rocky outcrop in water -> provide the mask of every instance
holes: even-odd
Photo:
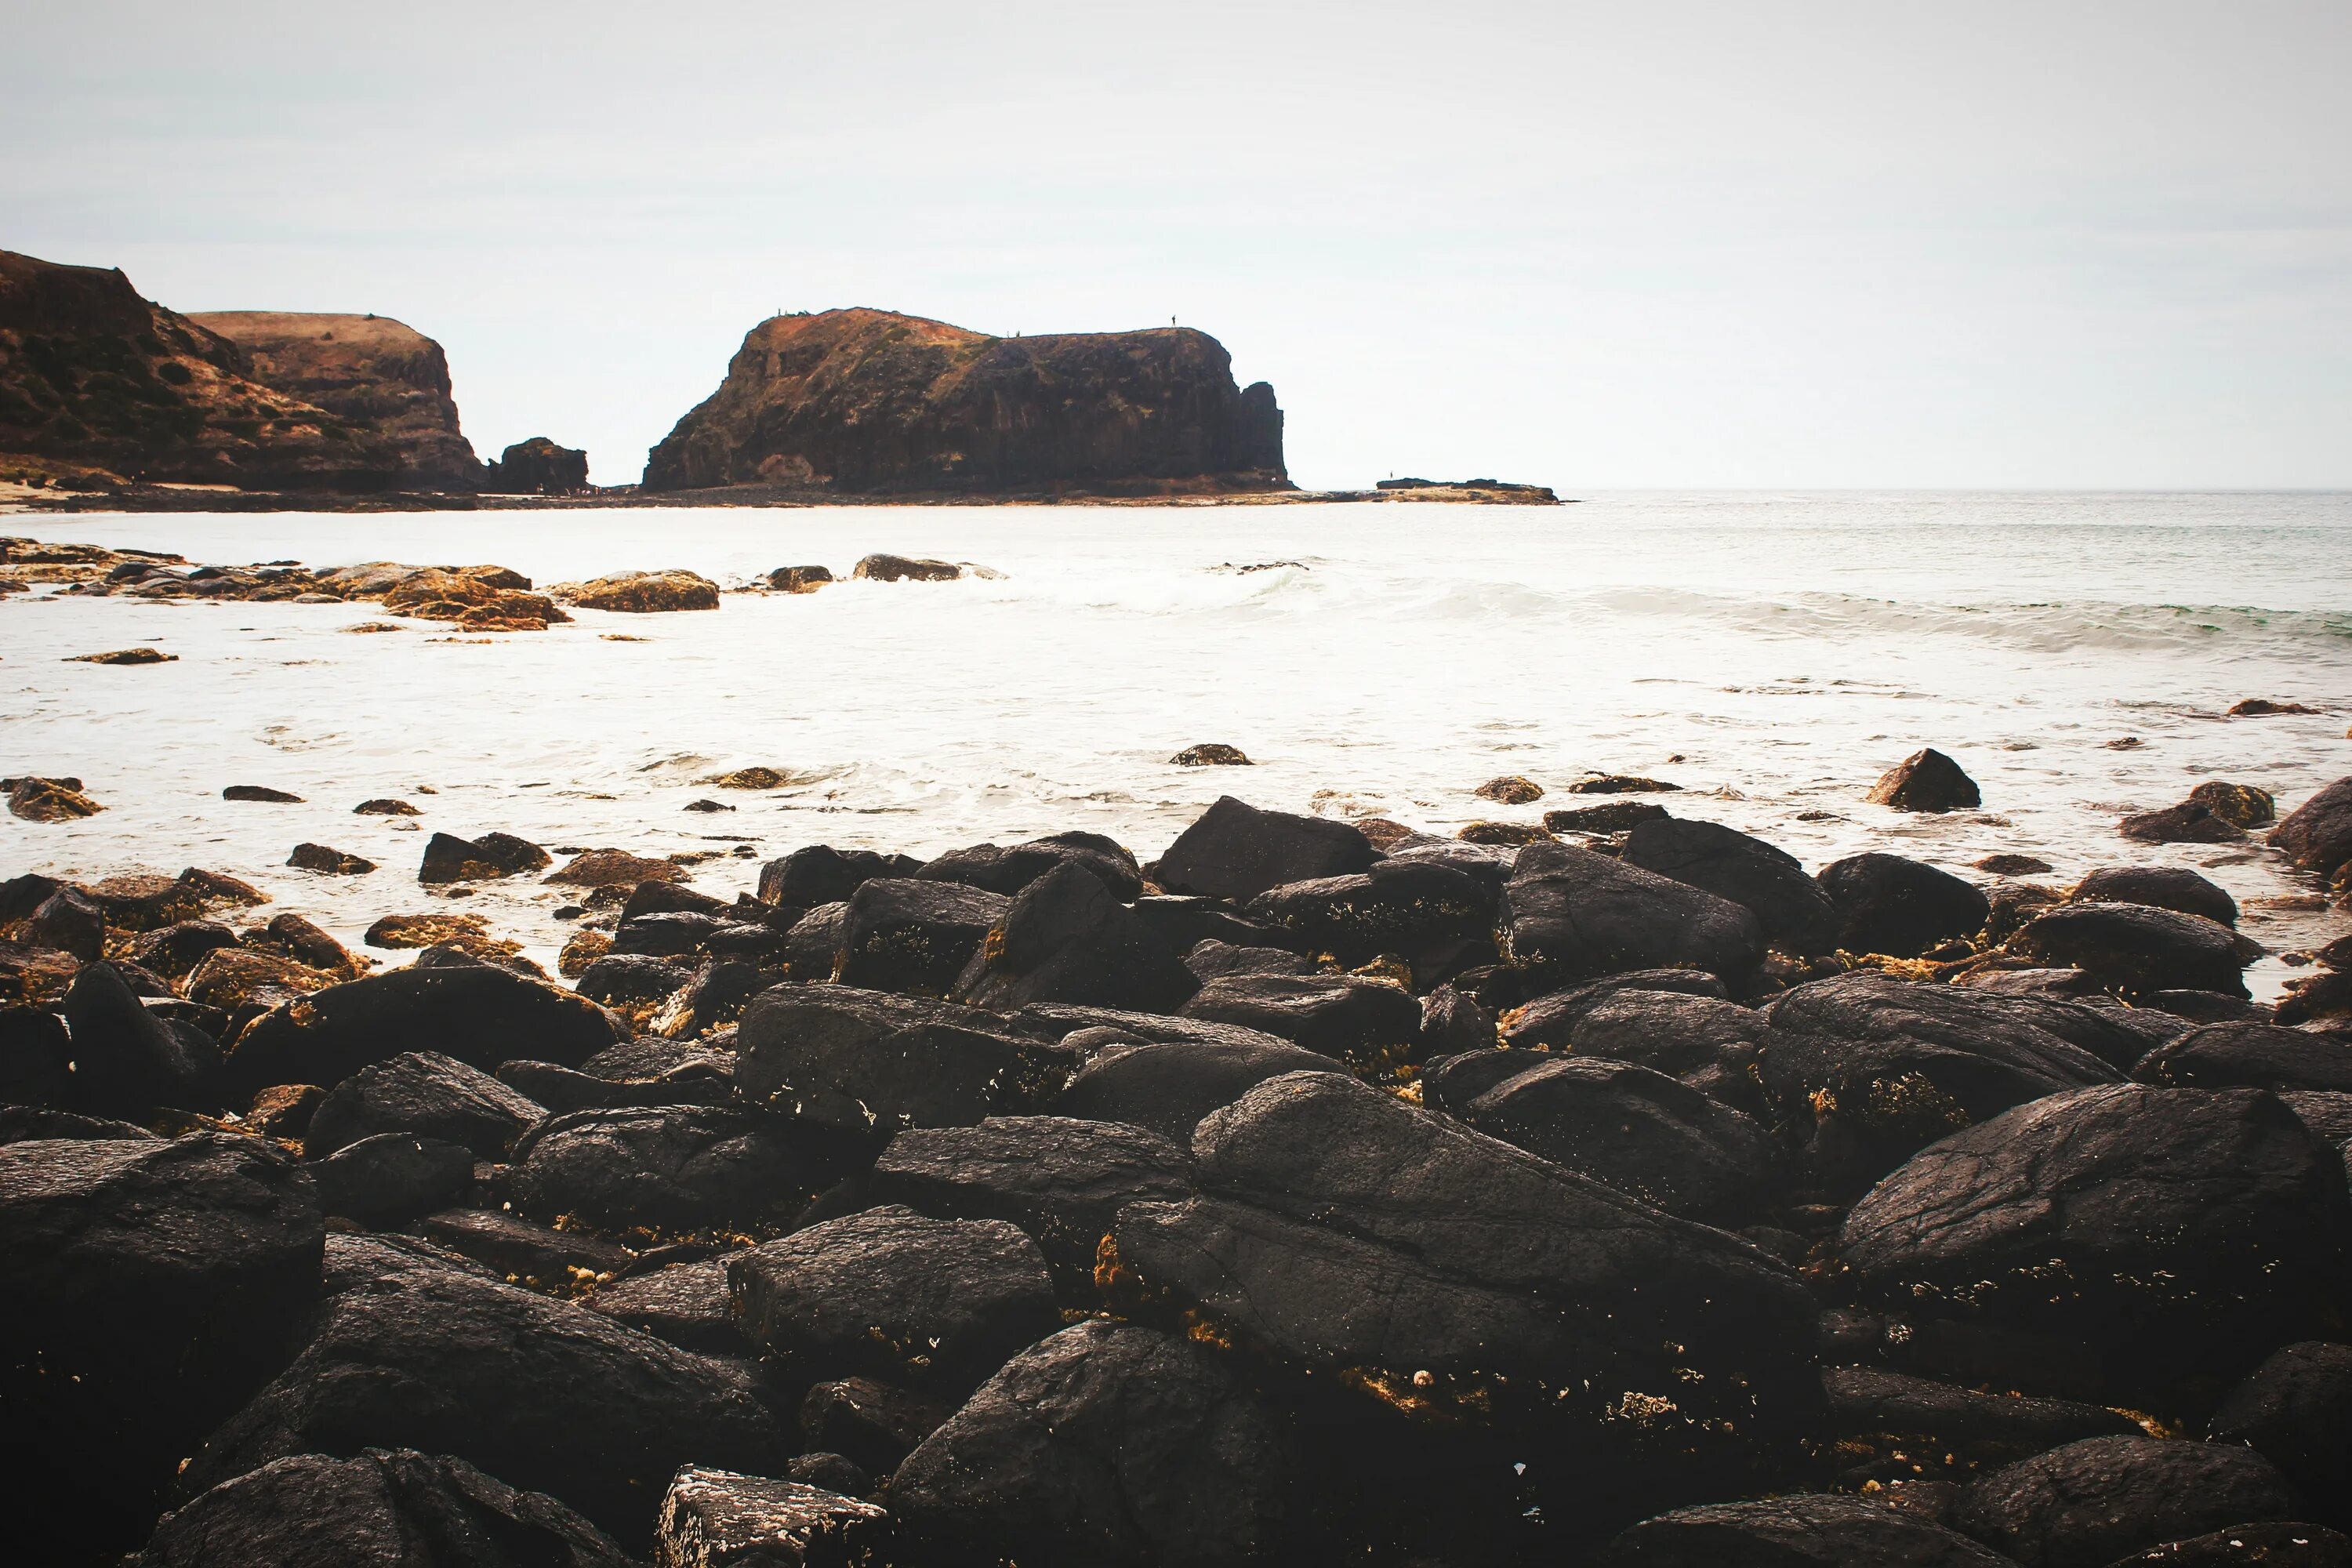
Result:
[[[1236,388],[1227,351],[1209,335],[1187,328],[1004,339],[886,310],[854,309],[772,318],[749,332],[716,394],[688,414],[648,457],[644,488],[662,491],[754,484],[853,493],[940,491],[987,494],[1076,489],[1108,494],[1286,489],[1281,413],[1266,383]]]
[[[588,463],[585,450],[564,447],[544,436],[506,447],[499,459],[489,464],[482,488],[494,492],[561,496],[588,489]]]
[[[0,473],[59,461],[102,470],[121,480],[207,483],[285,490],[373,491],[395,488],[404,470],[399,450],[369,423],[325,409],[266,384],[242,347],[211,329],[140,297],[121,270],[58,264],[0,250]]]
[[[485,470],[460,428],[447,361],[440,344],[401,321],[371,314],[222,311],[192,314],[189,321],[236,343],[248,356],[254,378],[288,395],[301,399],[390,441],[400,454],[399,489],[467,491],[482,488]]]

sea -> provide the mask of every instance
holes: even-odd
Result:
[[[722,896],[754,886],[760,862],[811,843],[929,854],[1077,827],[1113,836],[1149,861],[1220,794],[1285,811],[1389,818],[1442,835],[1481,818],[1533,822],[1588,773],[1631,773],[1679,785],[1661,805],[1761,836],[1814,867],[1869,848],[1910,855],[1990,884],[1973,862],[2003,851],[2043,858],[2059,887],[2103,865],[2189,865],[2231,891],[2266,956],[2249,981],[2273,996],[2294,952],[2352,927],[2352,917],[2261,844],[2147,847],[2117,836],[2122,816],[2174,803],[2208,778],[2262,786],[2287,810],[2352,766],[2352,494],[1599,493],[1557,508],[1391,504],[499,510],[406,514],[28,515],[0,520],[0,531],[172,552],[204,562],[501,563],[545,585],[624,569],[684,567],[742,589],[780,565],[824,564],[842,578],[869,552],[949,558],[988,569],[949,583],[840,581],[810,595],[729,592],[717,613],[583,613],[549,632],[475,637],[413,620],[396,634],[350,635],[381,605],[160,602],[32,594],[0,597],[0,761],[7,773],[78,775],[105,811],[75,824],[0,821],[0,871],[81,877],[198,865],[243,876],[352,943],[379,914],[470,910],[551,963],[573,894],[526,878],[483,885],[453,904],[414,879],[427,833],[511,832],[545,847],[693,856],[692,885]],[[1863,800],[1882,772],[1927,745],[1950,753],[1982,787],[1981,810],[1905,816]],[[290,847],[308,839],[378,861],[375,874],[337,879],[288,868]],[[1497,807],[1472,792],[1497,774],[1525,775],[1548,792],[1533,805]],[[1200,742],[1240,747],[1252,767],[1179,768],[1170,758]],[[68,662],[71,656],[144,644],[178,658],[142,668]],[[718,789],[716,776],[758,763],[785,775],[771,792]],[[2242,698],[2306,704],[2315,714],[2227,718]],[[390,795],[418,805],[415,819],[353,815],[359,801]],[[289,790],[302,805],[225,802],[233,784]]]

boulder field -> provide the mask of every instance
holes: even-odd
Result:
[[[2123,864],[2030,899],[1885,851],[1811,869],[1760,838],[1663,811],[1580,815],[1522,847],[1294,816],[1225,797],[1150,861],[1089,832],[915,857],[810,844],[775,860],[732,902],[694,890],[680,866],[604,848],[566,861],[501,833],[427,846],[423,880],[540,878],[582,900],[556,984],[472,916],[381,921],[369,942],[415,959],[380,970],[297,914],[245,923],[260,892],[219,873],[0,881],[0,1510],[25,1562],[169,1567],[866,1564],[866,1568],[1072,1568],[1318,1563],[2120,1568],[2126,1563],[2352,1565],[2352,1023],[2340,1002],[2352,942],[2318,948],[2287,1006],[2248,1001],[2235,903],[2190,872]],[[2345,780],[2284,816],[2273,840],[2319,879],[2343,873]],[[1885,804],[1937,810],[1957,785],[1914,757]]]

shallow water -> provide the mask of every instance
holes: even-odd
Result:
[[[727,584],[784,563],[850,564],[872,550],[973,560],[1005,574],[944,584],[841,583],[811,595],[728,595],[719,613],[639,616],[588,612],[550,633],[467,642],[423,622],[397,635],[343,635],[380,607],[0,598],[0,699],[6,771],[79,775],[107,811],[80,824],[0,822],[0,874],[214,867],[250,878],[352,942],[375,915],[446,907],[412,881],[425,829],[511,831],[551,847],[613,845],[651,853],[755,848],[696,867],[695,886],[721,894],[751,885],[759,860],[812,841],[928,853],[1077,826],[1112,834],[1149,859],[1221,792],[1275,807],[1382,815],[1444,832],[1481,816],[1533,819],[1586,771],[1636,772],[1683,784],[1670,808],[1760,833],[1813,866],[1880,847],[1958,868],[1995,850],[2040,854],[2063,881],[2106,863],[2190,864],[2249,901],[2245,930],[2274,950],[2307,945],[2347,923],[2259,846],[2146,848],[2116,837],[2120,814],[2171,804],[2209,776],[2263,785],[2287,808],[2352,765],[2352,495],[1609,495],[1561,509],[1372,505],[1213,509],[942,508],[6,518],[5,531],[178,552],[195,561],[502,563],[544,584],[628,567],[689,566]],[[1880,771],[1927,743],[1951,752],[1983,786],[1983,813],[1908,817],[1861,802]],[[546,960],[562,936],[554,889],[488,884],[465,903]],[[313,877],[282,864],[304,838],[368,856],[383,868],[356,879]],[[1554,792],[1534,807],[1494,808],[1469,792],[1497,773],[1526,773]],[[135,668],[60,663],[67,656],[142,644],[179,654],[179,663]],[[1165,759],[1204,740],[1240,745],[1255,768],[1182,770]],[[751,763],[788,770],[788,788],[751,795],[701,782]],[[2321,716],[2223,720],[2244,696],[2304,700]],[[227,784],[267,784],[307,797],[300,806],[224,803]],[[350,814],[358,800],[391,794],[425,808],[413,823]],[[2252,976],[2264,993],[2291,973],[2271,959]]]

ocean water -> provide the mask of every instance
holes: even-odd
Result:
[[[2352,767],[2352,495],[1612,494],[1555,509],[1388,505],[1224,508],[893,508],[7,518],[5,531],[177,552],[195,561],[502,563],[544,584],[624,568],[685,566],[732,585],[781,564],[825,563],[839,574],[873,550],[978,562],[1003,574],[942,584],[840,583],[810,595],[729,595],[717,614],[584,614],[549,633],[467,641],[425,622],[394,635],[345,635],[381,607],[0,598],[0,700],[6,771],[79,775],[107,811],[75,825],[0,820],[0,870],[92,876],[201,864],[247,877],[351,942],[378,914],[467,908],[550,959],[564,895],[519,879],[446,905],[413,880],[426,830],[509,831],[547,846],[720,852],[695,868],[694,885],[722,895],[752,885],[759,861],[811,842],[928,853],[1076,827],[1111,834],[1149,859],[1222,792],[1274,808],[1388,816],[1441,833],[1484,816],[1532,820],[1588,771],[1635,772],[1681,784],[1669,808],[1760,834],[1811,866],[1878,847],[1960,869],[1997,850],[2041,855],[2061,883],[2101,864],[2175,863],[2200,868],[2247,904],[2247,932],[2284,952],[2352,924],[2260,846],[2146,847],[2116,837],[2120,815],[2170,804],[2209,777],[2262,785],[2288,807]],[[1908,817],[1862,802],[1879,773],[1923,744],[1952,753],[1983,787],[1982,812]],[[286,868],[290,846],[308,838],[380,861],[374,875],[334,879]],[[1553,792],[1534,807],[1496,808],[1470,792],[1502,773],[1527,774]],[[1254,768],[1181,770],[1166,759],[1210,740],[1241,746]],[[709,777],[755,763],[785,770],[789,785],[763,795],[712,789]],[[110,668],[62,659],[142,643],[180,655],[170,665]],[[2249,695],[2311,703],[2321,715],[2227,720],[2222,710]],[[224,803],[229,784],[269,784],[307,797],[300,806]],[[392,794],[425,809],[411,822],[352,815],[357,801]],[[2252,975],[2266,993],[2291,972],[2269,959]]]

